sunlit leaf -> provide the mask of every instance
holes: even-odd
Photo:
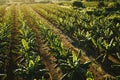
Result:
[[[29,63],[29,67],[33,67],[35,63],[34,64],[33,60],[30,60]]]
[[[22,44],[25,50],[28,50],[29,49],[28,44],[25,39],[22,39]]]
[[[74,51],[72,51],[73,62],[77,61],[77,57]]]

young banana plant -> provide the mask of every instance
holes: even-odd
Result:
[[[54,35],[52,31],[46,28],[41,27],[42,32],[41,34],[46,36],[45,39],[46,37],[46,42],[48,42],[48,46],[50,49],[51,53],[53,53],[53,54],[56,59],[55,63],[57,64],[56,67],[60,67],[63,73],[64,73],[64,77],[63,75],[62,80],[67,80],[65,79],[70,80],[76,80],[80,78],[82,80],[88,79],[86,77],[86,75],[88,70],[86,69],[88,69],[90,64],[92,63],[90,62],[89,62],[82,64],[80,63],[81,59],[81,50],[78,54],[78,56],[76,56],[76,54],[72,51],[64,49],[62,42],[59,37],[60,36]],[[90,77],[88,77],[91,78],[92,80],[93,76],[92,78]]]
[[[21,42],[21,48],[19,52],[20,53],[22,54],[18,57],[17,62],[18,60],[18,68],[14,71],[17,76],[21,77],[26,80],[43,79],[45,75],[49,75],[47,73],[48,71],[46,70],[44,65],[42,64],[41,59],[39,55],[39,51],[37,50],[37,46],[35,40],[35,38],[36,40],[35,35],[29,27],[29,26],[26,25],[25,21],[22,22],[23,25],[21,29],[19,31],[21,35],[20,34]]]
[[[81,51],[79,51],[78,56],[72,51],[68,51],[66,58],[62,59],[58,59],[58,65],[56,66],[59,66],[62,70],[64,74],[64,77],[63,75],[62,80],[66,80],[67,79],[71,80],[75,80],[79,79],[84,80],[88,78],[88,77],[92,80],[93,80],[93,75],[92,77],[88,76],[91,72],[89,72],[89,74],[87,68],[88,70],[89,66],[92,62],[87,62],[82,64],[81,61]]]

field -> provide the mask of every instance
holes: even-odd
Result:
[[[81,7],[79,8],[75,6],[71,6],[72,3],[68,4],[60,3],[48,3],[30,4],[16,3],[12,4],[0,5],[0,80],[120,80],[120,7],[120,3],[109,2],[103,3],[98,3],[93,2],[89,3],[88,2],[84,2],[85,7]]]

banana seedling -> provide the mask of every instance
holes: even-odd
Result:
[[[17,64],[18,62],[16,70],[14,71],[15,75],[18,75],[16,76],[21,77],[26,80],[34,80],[43,79],[45,75],[48,75],[48,70],[46,70],[44,65],[42,64],[41,59],[39,55],[39,50],[38,52],[37,46],[35,40],[36,40],[35,35],[29,27],[29,26],[26,25],[25,21],[21,23],[23,24],[21,29],[19,31],[21,35],[20,34],[21,44],[20,43],[21,50],[20,48],[19,53],[21,53],[21,54],[17,59]]]
[[[66,80],[67,79],[72,80],[76,80],[78,79],[85,80],[87,76],[88,77],[90,78],[91,77],[85,75],[87,74],[88,75],[87,71],[88,72],[87,68],[88,70],[89,66],[92,62],[89,62],[81,63],[81,53],[82,55],[81,51],[81,49],[78,54],[77,56],[73,51],[68,51],[66,58],[62,59],[58,59],[58,65],[55,67],[58,67],[59,66],[63,72],[64,74],[62,78],[62,80]],[[91,80],[93,78],[92,76]]]

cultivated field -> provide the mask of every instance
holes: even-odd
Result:
[[[97,3],[93,5],[90,3],[84,2],[82,6],[79,8],[75,6],[71,6],[72,3],[68,4],[54,3],[25,4],[20,4],[16,3],[7,5],[1,5],[0,8],[0,80],[120,80],[120,3],[109,2],[103,3]]]

